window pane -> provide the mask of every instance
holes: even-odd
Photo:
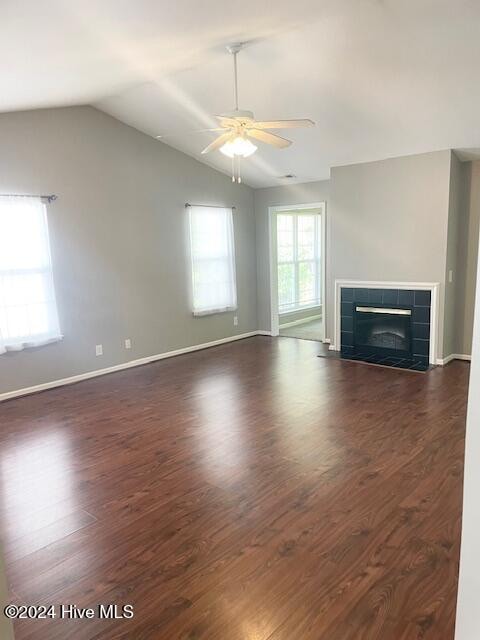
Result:
[[[229,306],[227,303],[221,302],[228,299],[230,287],[230,272],[228,262],[221,258],[220,259],[202,260],[196,260],[194,267],[194,280],[195,284],[194,297],[195,308],[200,308],[205,304],[211,303],[216,308],[221,308],[217,305]]]
[[[48,295],[45,286],[44,277],[44,273],[24,273],[20,272],[13,275],[0,276],[0,285],[2,294],[3,302],[6,306],[25,305],[31,303],[42,302],[46,300]]]
[[[0,197],[0,354],[10,349],[20,349],[29,345],[37,345],[61,338],[56,307],[45,206],[40,198],[13,197]]]
[[[277,215],[277,240],[278,262],[291,262],[294,258],[294,216],[290,215]]]
[[[299,272],[299,304],[315,303],[316,299],[316,274],[315,263],[313,262],[302,262],[298,264]]]
[[[279,308],[286,307],[295,304],[295,275],[294,264],[278,264],[278,290]]]
[[[214,211],[203,206],[204,211],[198,212],[192,216],[192,246],[196,259],[227,256],[229,252],[229,244],[228,237],[229,231],[226,217],[221,212],[225,210]]]
[[[29,327],[27,311],[27,306],[13,306],[7,309],[7,335],[10,339],[15,338],[20,338],[28,336],[29,332]]]
[[[35,334],[42,334],[48,330],[48,308],[46,304],[36,304],[32,305],[29,305],[28,310],[29,327],[30,333]]]
[[[277,215],[278,281],[279,312],[285,312],[321,304],[320,291],[321,265],[320,258],[320,215],[316,213],[309,214],[289,212]]]
[[[315,234],[315,215],[298,215],[298,260],[311,260],[315,259],[315,243],[316,239]]]
[[[236,308],[235,258],[234,253],[233,224],[232,210],[224,208],[190,207],[190,229],[192,272],[193,304],[193,312],[198,315],[223,311]]]

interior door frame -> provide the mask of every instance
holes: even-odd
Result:
[[[326,320],[327,316],[326,303],[327,298],[326,291],[327,243],[327,238],[326,201],[319,202],[289,205],[277,205],[269,207],[268,211],[269,255],[270,281],[270,296],[271,336],[279,336],[278,289],[277,252],[277,230],[276,217],[278,213],[311,210],[311,213],[318,213],[321,217],[321,292],[322,324],[321,341],[326,343]]]

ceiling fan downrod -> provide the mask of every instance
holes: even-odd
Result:
[[[233,55],[234,79],[234,99],[235,111],[238,111],[239,107],[238,98],[238,79],[237,56],[242,49],[244,45],[243,43],[234,43],[226,47],[228,52]]]
[[[243,43],[234,43],[226,47],[227,51],[232,55],[233,59],[234,81],[234,102],[235,112],[238,112],[239,108],[238,93],[238,71],[237,58],[238,54],[242,49],[244,45]],[[232,182],[240,184],[242,181],[240,171],[240,156],[234,156],[232,158]],[[237,159],[237,171],[235,176],[235,159]]]

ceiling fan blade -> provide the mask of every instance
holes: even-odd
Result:
[[[215,132],[222,131],[225,129],[223,128],[211,128],[207,129],[202,129],[190,131],[181,132],[174,134],[157,135],[155,139],[161,139],[175,137],[183,136],[192,134],[208,132]]]
[[[217,149],[220,147],[231,138],[232,133],[230,131],[219,136],[213,141],[204,149],[200,153],[205,154]]]
[[[236,119],[224,116],[216,115],[215,117],[219,120],[222,127],[235,127],[239,126],[240,123]]]
[[[291,141],[281,137],[274,134],[269,133],[265,131],[254,129],[248,129],[246,132],[248,136],[256,139],[264,143],[272,145],[278,148],[284,148],[289,146],[292,144]]]
[[[254,126],[259,129],[281,129],[296,128],[311,127],[316,125],[312,120],[308,119],[294,119],[292,120],[263,121],[254,122]]]

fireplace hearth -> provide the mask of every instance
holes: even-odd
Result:
[[[430,291],[381,289],[341,288],[341,354],[343,358],[394,367],[419,371],[426,371],[429,367],[430,333],[430,316],[431,296]]]

